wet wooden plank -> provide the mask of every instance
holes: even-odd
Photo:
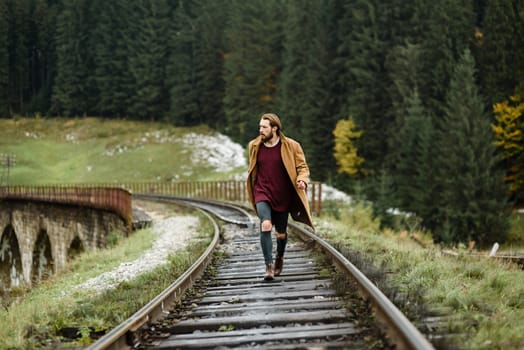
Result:
[[[234,347],[244,344],[264,342],[280,341],[285,340],[289,342],[295,340],[303,340],[321,338],[328,339],[332,338],[333,340],[338,338],[338,342],[333,342],[332,345],[347,346],[347,338],[352,335],[359,333],[351,323],[341,323],[337,324],[332,324],[313,326],[313,325],[306,329],[302,327],[287,327],[261,328],[223,332],[211,332],[199,334],[199,339],[194,339],[193,335],[173,335],[157,347],[160,349],[187,348],[204,348],[206,343],[211,347],[218,347],[223,346]],[[294,345],[295,350],[297,345]]]

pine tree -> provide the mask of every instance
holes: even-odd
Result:
[[[411,136],[401,131],[408,125],[406,119],[411,106],[416,110],[425,110],[418,89],[420,83],[421,69],[421,49],[419,44],[412,44],[407,42],[402,45],[398,45],[390,49],[386,59],[385,66],[388,76],[392,83],[387,89],[392,105],[390,112],[393,120],[391,124],[392,131],[388,135],[388,156],[385,162],[385,167],[393,174],[398,173],[397,168],[399,161],[403,159],[400,153],[406,138]],[[412,106],[414,104],[418,106]]]
[[[377,188],[372,191],[376,193],[375,195],[374,193],[373,208],[374,215],[380,219],[381,227],[393,227],[396,223],[393,215],[391,214],[390,209],[394,207],[396,199],[394,195],[394,184],[393,177],[384,166],[383,168],[378,171],[378,175],[373,182]]]
[[[390,120],[385,119],[382,107],[383,98],[388,95],[385,92],[383,65],[385,55],[384,46],[380,36],[380,29],[378,21],[378,7],[373,0],[361,0],[347,3],[340,25],[340,35],[341,41],[339,50],[344,56],[345,73],[343,77],[347,99],[340,112],[346,115],[352,115],[355,119],[357,127],[365,132],[356,146],[361,150],[362,157],[366,160],[366,166],[370,174],[378,174],[386,157],[387,143],[387,137],[383,131],[389,129]]]
[[[22,1],[8,2],[8,9],[9,13],[8,17],[9,31],[8,39],[9,51],[9,78],[10,104],[13,109],[24,113],[26,109],[26,104],[29,100],[30,84],[29,74],[30,70],[29,60],[31,47],[30,32],[30,9],[31,3],[27,0],[20,0]]]
[[[496,155],[493,135],[491,131],[489,118],[484,109],[484,104],[475,84],[474,71],[474,61],[470,51],[466,49],[455,69],[446,98],[445,114],[439,124],[438,154],[435,167],[439,197],[434,200],[439,209],[436,218],[435,234],[438,241],[450,239],[455,242],[477,241],[482,247],[496,241],[503,242],[508,232],[507,219],[508,212],[507,191],[503,181],[503,174],[497,167],[499,159]]]
[[[433,139],[433,130],[430,116],[427,113],[422,105],[417,89],[414,89],[414,93],[406,99],[405,117],[398,133],[398,151],[393,158],[395,166],[394,181],[396,189],[394,196],[396,198],[398,207],[404,211],[417,214],[420,218],[426,218],[432,209],[432,201],[433,191],[432,170],[431,143]]]
[[[421,41],[421,56],[422,68],[418,86],[422,99],[433,114],[442,114],[441,107],[444,101],[453,70],[454,64],[465,48],[469,47],[473,25],[475,21],[472,4],[468,2],[464,3],[451,0],[434,1],[430,0],[425,0],[424,6],[418,8],[425,25]]]
[[[56,44],[57,63],[56,66],[57,72],[53,90],[51,111],[55,113],[66,116],[85,115],[89,108],[87,95],[88,91],[87,82],[88,72],[88,68],[86,60],[88,49],[86,43],[89,42],[85,20],[87,4],[86,0],[77,0],[73,1],[68,1],[63,4],[63,8],[57,19]]]
[[[232,1],[229,25],[226,30],[227,52],[224,66],[225,70],[224,76],[225,86],[224,107],[228,128],[226,132],[237,142],[246,143],[257,134],[258,117],[265,112],[273,110],[275,102],[276,84],[280,70],[281,38],[280,30],[281,20],[278,16],[283,13],[280,1],[274,1],[258,0],[254,1]]]
[[[93,73],[95,69],[95,63],[94,56],[96,39],[93,34],[93,30],[96,26],[96,21],[101,10],[97,2],[87,1],[79,3],[78,12],[82,14],[79,24],[79,29],[85,39],[78,51],[82,53],[81,62],[85,78],[82,83],[83,94],[81,98],[82,106],[78,113],[82,115],[92,115],[95,111],[99,97],[99,93],[95,77]]]
[[[8,17],[7,0],[0,0],[0,118],[4,118],[9,116],[9,78],[9,62],[8,39]]]
[[[113,60],[115,69],[111,75],[115,89],[113,92],[114,99],[113,103],[116,109],[114,112],[116,117],[123,116],[129,116],[133,105],[134,97],[136,90],[136,82],[130,67],[130,59],[134,54],[133,48],[136,41],[138,29],[134,24],[136,14],[134,4],[134,2],[129,2],[125,0],[114,0],[115,11],[120,13],[119,19],[115,19],[117,29],[114,35],[116,41],[113,53]]]
[[[206,123],[218,130],[224,131],[226,127],[223,105],[224,93],[225,88],[223,75],[224,55],[224,26],[229,5],[228,3],[206,0],[202,1],[180,1],[174,12],[170,27],[169,54],[170,59],[167,68],[166,83],[170,93],[170,101],[169,120],[178,125],[194,125]]]
[[[336,168],[334,157],[325,157],[332,152],[334,145],[334,140],[332,132],[336,125],[341,103],[338,95],[340,87],[337,83],[337,79],[341,70],[336,60],[336,54],[339,43],[337,33],[337,24],[342,11],[338,1],[322,1],[317,3],[317,10],[310,15],[314,30],[314,35],[308,40],[311,42],[308,48],[306,70],[304,80],[304,100],[299,102],[305,106],[304,114],[302,115],[303,137],[301,141],[307,157],[309,167],[315,179],[322,181],[327,181]]]
[[[48,113],[50,106],[52,87],[56,62],[54,39],[55,35],[56,17],[58,5],[50,5],[47,0],[35,0],[31,21],[34,27],[33,34],[33,42],[30,59],[31,65],[30,77],[31,85],[30,99],[28,111],[35,113]]]
[[[93,48],[94,64],[95,68],[92,73],[96,86],[98,99],[92,109],[102,116],[121,116],[127,114],[127,107],[128,103],[127,99],[130,94],[129,89],[130,82],[128,76],[127,46],[125,34],[125,29],[129,20],[129,6],[127,1],[115,0],[110,2],[97,0],[92,2],[92,7],[98,9],[99,14],[96,18],[96,23],[91,35],[94,40]]]
[[[518,33],[515,39],[519,41],[517,47],[521,48],[524,47],[524,3],[520,1],[515,2],[516,13],[518,13],[518,21],[515,26],[517,34]],[[515,88],[515,94],[522,96],[524,96],[524,65],[522,64],[518,65],[517,63],[515,71],[515,75],[517,76],[517,85]],[[518,62],[524,62],[524,50],[518,50],[516,53],[515,63]]]
[[[319,10],[318,6],[319,2],[315,0],[306,0],[299,3],[292,1],[286,3],[286,8],[287,18],[283,25],[284,37],[283,41],[282,72],[279,78],[277,89],[277,93],[276,108],[281,116],[285,118],[287,134],[299,140],[304,140],[304,135],[305,129],[303,125],[304,116],[309,112],[307,84],[305,80],[308,69],[308,61],[313,50],[311,49],[312,43],[311,39],[315,37],[316,29],[314,21],[312,20],[313,14]]]
[[[198,91],[199,115],[201,116],[198,120],[206,123],[217,130],[224,131],[226,122],[223,105],[224,93],[225,88],[224,83],[223,71],[224,59],[224,24],[227,18],[229,3],[224,1],[218,2],[213,0],[199,1],[197,22],[198,32],[197,30],[194,50],[194,54],[198,59],[198,65],[196,71],[196,90]]]
[[[519,14],[514,0],[496,0],[486,2],[484,17],[480,31],[482,36],[477,43],[480,78],[483,92],[489,99],[491,104],[505,100],[513,93],[520,80],[524,80],[524,75],[522,46],[524,42],[523,21],[524,23],[523,13]]]
[[[200,92],[196,89],[198,62],[199,57],[196,56],[195,50],[198,28],[196,23],[195,6],[191,1],[180,1],[174,12],[174,17],[172,21],[170,47],[170,61],[168,66],[166,79],[169,87],[170,97],[170,103],[169,120],[176,125],[194,125],[202,122],[200,112],[198,97]]]
[[[393,82],[387,89],[388,94],[391,98],[392,104],[392,114],[395,119],[395,130],[402,126],[405,113],[406,101],[413,96],[413,91],[417,90],[418,99],[421,100],[421,98],[417,88],[420,84],[421,66],[422,63],[420,58],[421,52],[420,44],[414,44],[407,41],[404,44],[396,46],[390,49],[386,58],[385,65],[389,79]],[[398,140],[392,138],[391,149],[394,151],[397,147]]]
[[[388,121],[383,130],[384,136],[387,141],[387,150],[383,165],[385,169],[383,172],[388,172],[394,181],[397,171],[396,167],[400,158],[399,152],[405,142],[405,135],[401,131],[405,126],[406,109],[412,104],[415,90],[418,99],[421,104],[420,108],[425,110],[428,98],[420,93],[419,87],[425,85],[422,72],[423,66],[422,56],[424,38],[428,36],[427,25],[431,17],[426,16],[427,0],[400,1],[396,0],[389,0],[380,3],[379,22],[381,38],[384,42],[386,53],[384,63],[385,72],[384,83],[387,97],[383,97],[381,109],[383,119]]]
[[[167,64],[167,53],[165,35],[168,29],[169,8],[166,0],[149,1],[145,0],[137,0],[132,9],[132,16],[129,20],[129,28],[127,32],[128,37],[129,69],[133,82],[132,94],[128,113],[135,118],[154,120],[158,120],[163,118],[168,105],[168,98],[165,86],[165,68]]]

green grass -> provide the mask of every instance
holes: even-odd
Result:
[[[524,246],[524,213],[514,212],[510,219],[510,231],[508,237],[506,246],[510,253],[513,246]]]
[[[127,239],[123,240],[115,248],[86,252],[77,258],[64,270],[39,286],[33,289],[24,297],[20,301],[4,307],[10,311],[5,313],[5,309],[0,312],[0,336],[4,341],[5,347],[24,348],[26,341],[32,341],[27,333],[27,327],[31,327],[33,332],[40,333],[49,332],[53,333],[60,325],[73,324],[78,324],[79,319],[70,317],[71,310],[75,309],[77,305],[91,304],[97,299],[90,297],[95,294],[93,290],[80,290],[73,288],[77,285],[104,272],[112,270],[123,261],[130,261],[139,257],[142,252],[152,246],[153,236],[149,229],[138,231]],[[99,320],[94,320],[88,323],[95,325],[99,324]]]
[[[330,216],[318,218],[316,223],[317,231],[321,233],[329,240],[347,246],[370,261],[372,265],[383,270],[388,279],[388,284],[394,287],[398,292],[416,298],[410,302],[423,302],[425,307],[430,310],[444,309],[451,310],[455,316],[449,323],[448,327],[461,335],[458,342],[466,349],[518,349],[524,347],[524,287],[523,271],[515,265],[468,254],[466,250],[459,250],[457,258],[443,255],[439,246],[432,244],[427,233],[414,232],[424,242],[427,248],[423,248],[405,232],[379,231],[370,209],[363,206],[352,208],[340,209],[340,220],[332,220]],[[401,305],[397,305],[407,314],[413,314],[405,300]],[[421,292],[420,299],[417,299],[417,292]]]
[[[65,119],[55,118],[51,119],[0,119],[0,153],[16,154],[16,164],[10,171],[10,184],[25,184],[131,182],[170,181],[224,179],[244,171],[244,169],[236,169],[225,174],[218,173],[212,168],[203,163],[193,164],[191,156],[191,147],[184,144],[181,139],[188,132],[208,135],[214,133],[206,127],[179,128],[163,123],[152,123],[118,120],[106,120],[94,118]]]

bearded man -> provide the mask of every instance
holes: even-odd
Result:
[[[293,219],[313,227],[306,192],[310,173],[301,145],[296,141],[285,136],[282,131],[282,125],[278,116],[273,113],[266,113],[261,116],[259,124],[259,136],[251,141],[248,146],[249,156],[247,187],[250,202],[256,211],[260,221],[260,243],[265,262],[265,280],[271,280],[282,273],[284,255],[288,238],[287,233],[288,217],[290,213]],[[274,265],[272,256],[273,242],[271,231],[275,227],[277,247]]]

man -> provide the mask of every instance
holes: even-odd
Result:
[[[287,242],[287,235],[288,213],[295,220],[302,222],[312,227],[312,222],[306,192],[309,179],[309,171],[302,148],[298,142],[285,136],[282,132],[282,127],[279,117],[271,112],[262,115],[259,124],[259,136],[251,141],[248,146],[249,160],[247,183],[248,196],[260,219],[260,240],[266,268],[264,279],[271,280],[282,273],[284,255]],[[274,268],[272,254],[273,242],[270,234],[274,224],[277,237],[277,251]]]

